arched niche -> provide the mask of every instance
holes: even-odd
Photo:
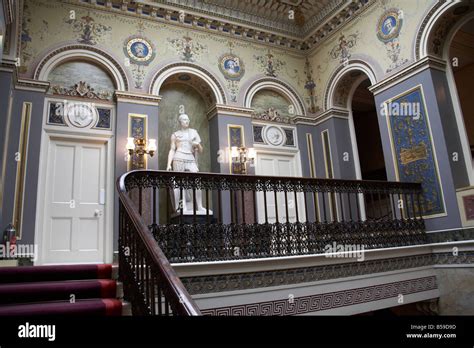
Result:
[[[189,74],[185,72],[179,72],[168,77],[160,86],[160,96],[161,96],[158,127],[159,131],[158,143],[159,155],[159,169],[166,169],[168,154],[170,147],[170,142],[171,134],[180,128],[178,118],[180,114],[185,113],[190,117],[190,128],[196,129],[200,135],[203,147],[203,153],[199,155],[198,162],[198,167],[201,172],[211,172],[211,158],[209,132],[209,124],[207,116],[208,111],[217,103],[212,88],[203,80],[197,76]]]
[[[182,62],[180,63],[172,63],[162,68],[154,74],[150,86],[149,93],[155,95],[161,95],[161,90],[164,83],[171,77],[178,74],[186,74],[197,78],[205,82],[208,87],[207,89],[211,91],[215,104],[227,104],[227,97],[221,83],[219,81],[213,74],[201,67],[195,64]]]

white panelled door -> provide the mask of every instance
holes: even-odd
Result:
[[[75,263],[104,262],[105,214],[106,160],[106,145],[102,142],[55,139],[51,138],[49,145],[49,150],[46,174],[45,207],[45,212],[43,228],[42,263]]]
[[[265,153],[257,153],[257,159],[256,174],[264,176],[280,176],[289,177],[301,175],[297,166],[296,159],[297,155],[285,155]],[[273,191],[266,194],[267,204],[267,210],[268,222],[272,223],[276,222],[276,213],[278,212],[278,218],[279,222],[286,222],[286,207],[285,196],[283,192],[277,192],[277,211],[275,208],[275,196]],[[300,222],[305,222],[303,194],[297,193],[297,202],[295,202],[294,192],[288,192],[288,216],[290,222],[296,222],[296,207],[298,207],[298,217]],[[264,202],[263,193],[257,193],[258,213],[258,223],[265,223]]]

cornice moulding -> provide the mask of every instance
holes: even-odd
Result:
[[[349,118],[349,114],[348,110],[341,108],[334,107],[334,108],[329,109],[315,117],[306,117],[300,116],[295,119],[295,124],[308,125],[315,126],[320,124],[330,119],[334,118],[347,119]]]
[[[111,7],[97,3],[87,2],[80,2],[76,0],[63,0],[69,4],[86,8],[92,8],[103,11],[115,13],[120,12],[122,15],[152,20],[171,25],[194,30],[208,32],[226,37],[231,37],[249,42],[255,42],[259,44],[273,47],[292,52],[301,55],[303,41],[297,37],[292,37],[279,32],[253,28],[242,26],[242,23],[228,21],[224,21],[205,17],[201,14],[197,14],[199,18],[195,18],[189,23],[180,23],[179,21],[171,19],[171,15],[157,15],[157,11],[153,11],[154,15],[127,11]],[[160,6],[161,12],[180,11],[174,6]],[[239,27],[237,31],[232,28],[236,26]],[[190,15],[189,11],[185,13]],[[212,24],[215,21],[219,23]],[[177,16],[177,13],[172,16]],[[244,34],[249,33],[249,36]]]
[[[115,91],[115,98],[117,102],[132,103],[136,104],[147,105],[158,106],[162,98],[161,96],[139,93],[127,92],[119,91]]]
[[[437,57],[431,56],[427,56],[418,61],[414,62],[409,66],[395,74],[394,74],[368,88],[375,96],[390,88],[394,86],[427,69],[435,69],[441,71],[446,71],[447,62]]]
[[[235,106],[224,105],[220,104],[215,104],[207,113],[207,117],[209,120],[218,115],[227,116],[243,117],[247,118],[251,118],[252,116],[253,109],[251,108],[247,108]]]
[[[20,90],[34,91],[37,92],[45,93],[49,90],[50,83],[46,81],[41,81],[30,79],[29,79],[20,78],[16,80],[15,85],[15,89]]]
[[[313,25],[307,23],[303,30],[291,30],[289,26],[281,28],[280,22],[274,21],[250,14],[244,14],[242,18],[230,17],[228,13],[234,11],[237,15],[238,11],[215,5],[207,5],[202,8],[196,8],[203,4],[197,0],[195,7],[188,5],[186,1],[175,0],[172,4],[165,0],[159,0],[140,2],[124,3],[118,8],[112,6],[112,0],[99,3],[94,0],[64,0],[64,2],[87,8],[93,7],[104,11],[116,13],[120,11],[123,15],[139,17],[173,25],[216,34],[270,46],[301,54],[309,50],[313,50],[344,25],[375,3],[375,0],[353,0],[349,1],[335,0],[329,5],[327,12],[316,19],[312,19],[311,23],[319,21]],[[187,17],[183,23],[178,20],[179,11],[184,11]]]

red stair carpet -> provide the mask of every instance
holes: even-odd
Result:
[[[6,316],[55,315],[119,316],[122,314],[122,303],[117,297],[117,283],[112,278],[112,265],[67,265],[63,266],[45,266],[11,267],[0,268],[0,316]]]

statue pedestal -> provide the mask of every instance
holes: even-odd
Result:
[[[208,220],[208,217],[205,215],[200,215],[196,214],[195,219],[193,215],[185,215],[183,214],[180,218],[180,214],[175,214],[171,216],[170,222],[173,224],[193,224],[194,222],[197,224],[206,224]],[[209,214],[209,222],[214,224],[217,223],[217,219],[211,214]]]

